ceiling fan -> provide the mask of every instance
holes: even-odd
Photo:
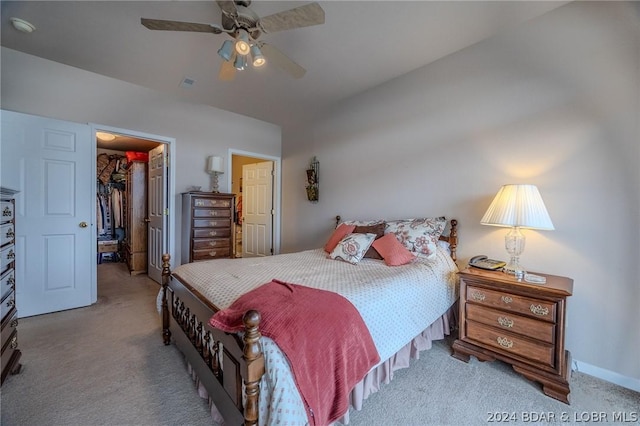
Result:
[[[221,25],[141,18],[141,23],[147,28],[153,30],[199,32],[218,34],[227,33],[233,40],[228,39],[224,41],[217,53],[224,59],[218,76],[220,80],[229,81],[234,79],[236,71],[245,69],[248,65],[249,59],[254,67],[261,67],[268,61],[272,63],[295,78],[302,78],[307,71],[272,45],[260,40],[262,34],[322,24],[325,22],[324,10],[316,2],[277,13],[264,17],[260,17],[250,8],[251,0],[216,0],[222,12]]]

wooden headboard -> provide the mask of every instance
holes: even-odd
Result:
[[[458,223],[456,219],[451,219],[449,222],[450,226],[448,235],[441,235],[438,239],[442,241],[448,242],[450,247],[451,257],[455,263],[457,260],[457,245],[458,241],[457,226]],[[341,216],[337,215],[335,219],[336,219],[336,227],[340,224]]]

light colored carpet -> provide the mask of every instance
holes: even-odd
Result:
[[[123,263],[106,263],[98,266],[99,284],[99,302],[90,307],[22,319],[18,327],[23,367],[19,375],[8,377],[1,389],[1,421],[6,426],[40,425],[212,425],[207,403],[198,396],[181,355],[174,346],[166,347],[162,344],[159,316],[156,311],[155,300],[159,286],[145,276],[129,276]],[[376,425],[468,425],[492,423],[529,424],[544,412],[558,422],[585,424],[584,416],[600,412],[612,423],[615,413],[623,413],[631,424],[639,424],[640,394],[574,371],[571,381],[571,406],[542,395],[540,386],[521,377],[508,366],[499,362],[481,363],[474,358],[467,364],[450,357],[450,339],[439,343],[412,362],[411,368],[395,372],[395,379],[367,400],[362,411],[350,413],[353,426]],[[505,413],[501,418],[490,413]]]

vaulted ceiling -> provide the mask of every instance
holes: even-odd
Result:
[[[221,24],[221,9],[215,1],[2,1],[1,45],[9,48],[167,93],[186,101],[209,105],[281,125],[319,113],[339,101],[407,73],[547,12],[568,2],[526,1],[319,1],[325,12],[325,24],[262,35],[261,39],[273,45],[307,70],[303,78],[295,79],[271,64],[258,69],[250,68],[237,73],[234,81],[219,81],[217,75],[223,60],[216,53],[228,35],[192,32],[152,31],[141,25],[140,18],[147,18]],[[309,3],[293,1],[254,1],[249,7],[259,16],[265,16]],[[22,18],[35,26],[36,30],[29,34],[17,31],[10,23],[10,17]],[[194,81],[191,87],[184,87],[184,78]]]

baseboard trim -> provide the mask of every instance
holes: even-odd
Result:
[[[572,363],[572,370],[581,372],[601,379],[637,392],[640,392],[640,380],[630,377],[608,370],[574,359]]]

